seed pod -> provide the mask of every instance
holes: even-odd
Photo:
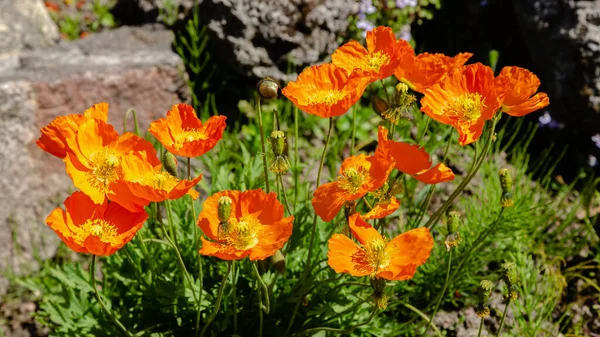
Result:
[[[381,115],[384,111],[388,110],[388,106],[386,102],[384,100],[377,96],[374,96],[372,100],[373,109],[374,109],[377,114]]]
[[[226,196],[223,196],[219,198],[218,203],[218,218],[220,222],[220,223],[224,224],[228,222],[231,212],[231,206],[232,202],[231,198],[230,198]]]
[[[260,80],[257,84],[257,89],[261,97],[265,98],[266,99],[272,99],[278,97],[279,93],[279,85],[277,81],[269,77],[265,77],[264,79]]]
[[[277,250],[274,255],[270,258],[272,264],[275,269],[279,274],[283,274],[285,271],[286,264],[285,260],[285,256],[283,254],[280,250]]]
[[[459,213],[455,211],[450,211],[448,214],[448,225],[447,223],[448,234],[456,233],[458,230],[459,225],[460,227],[460,213]]]
[[[286,136],[283,131],[276,130],[271,133],[271,135],[269,139],[274,155],[279,156],[280,156],[284,153]]]
[[[167,151],[166,150],[163,154],[162,159],[163,168],[170,174],[176,177],[177,177],[178,174],[177,169],[177,165],[178,165],[176,157],[171,153]]]
[[[503,193],[507,193],[511,192],[512,188],[512,179],[511,174],[509,170],[505,168],[499,170],[499,176],[502,189]]]

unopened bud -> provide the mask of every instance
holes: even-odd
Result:
[[[261,97],[265,98],[266,99],[271,99],[276,98],[279,94],[279,85],[277,81],[269,77],[266,77],[258,82],[257,85],[257,89]]]
[[[171,153],[167,151],[166,150],[163,154],[162,159],[163,168],[170,174],[176,177],[178,173],[177,170],[177,160],[175,156]]]
[[[231,197],[223,196],[219,198],[218,203],[218,218],[220,222],[220,223],[225,224],[228,222],[231,214],[232,205],[232,201]]]
[[[376,293],[383,293],[386,285],[386,280],[381,278],[375,277],[376,278],[371,278],[370,282],[372,287]]]
[[[270,138],[269,136],[269,141],[271,145],[273,153],[277,156],[281,156],[284,152],[285,146],[285,142],[286,138],[284,132],[282,131],[276,130],[272,132]]]
[[[283,254],[280,250],[277,250],[274,255],[270,258],[272,264],[275,269],[279,274],[283,274],[285,271],[286,264],[285,260],[285,256]]]
[[[510,288],[517,283],[517,275],[516,264],[513,262],[508,261],[504,263],[501,266],[504,272],[503,278],[509,287]]]
[[[488,280],[482,280],[480,283],[479,290],[478,288],[479,303],[482,307],[486,303],[491,295],[492,290],[494,286],[493,282],[492,282]]]
[[[448,221],[447,225],[448,233],[450,234],[458,232],[458,228],[460,225],[460,213],[459,213],[455,211],[450,211],[448,214]]]
[[[377,96],[374,96],[372,102],[373,108],[377,114],[382,115],[383,112],[387,110],[388,110],[388,105],[385,100]]]
[[[509,193],[511,192],[513,183],[510,171],[508,169],[504,168],[500,170],[499,171],[498,175],[499,174],[501,186],[503,193]]]
[[[385,292],[373,292],[373,297],[375,304],[378,309],[386,309],[388,305],[389,299],[389,298]]]

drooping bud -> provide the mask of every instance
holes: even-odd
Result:
[[[286,263],[284,254],[279,250],[277,250],[274,255],[270,258],[272,264],[275,269],[279,274],[283,274],[285,271]]]
[[[505,168],[501,169],[500,169],[498,174],[499,174],[501,186],[503,193],[509,193],[511,192],[513,183],[511,174],[509,170]]]
[[[177,177],[178,172],[177,171],[177,167],[178,165],[176,157],[171,153],[167,151],[164,151],[162,158],[162,160],[163,168],[170,174],[176,177]]]
[[[518,293],[516,292],[518,279],[517,275],[516,264],[512,262],[507,261],[501,265],[504,273],[502,279],[506,283],[508,290],[508,297],[512,300],[518,299]]]
[[[388,110],[388,105],[385,100],[377,96],[374,96],[372,100],[373,109],[374,109],[377,114],[382,115],[383,112],[387,110]]]
[[[218,216],[219,222],[224,224],[228,222],[231,214],[232,205],[232,201],[231,197],[223,196],[219,198],[218,203]]]
[[[282,131],[276,130],[272,132],[270,138],[269,136],[269,141],[274,155],[279,156],[283,155],[285,147],[285,139],[286,141],[285,133]]]
[[[451,211],[448,213],[447,228],[448,233],[445,240],[445,245],[448,251],[454,247],[458,247],[462,240],[460,235],[458,231],[458,227],[460,226],[460,214],[455,211]]]
[[[264,79],[260,80],[257,84],[257,89],[261,97],[265,98],[266,99],[272,99],[278,97],[279,93],[279,85],[277,81],[269,77],[265,77]]]
[[[490,316],[490,310],[488,306],[487,307],[487,302],[491,295],[492,290],[494,286],[492,282],[488,280],[481,280],[478,290],[478,305],[476,309],[476,313],[480,318],[484,318]]]

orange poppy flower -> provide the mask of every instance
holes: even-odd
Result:
[[[151,202],[160,202],[168,199],[173,201],[188,193],[194,200],[199,196],[198,192],[192,189],[202,178],[202,174],[191,180],[181,180],[167,172],[161,169],[161,165],[153,166],[147,159],[147,154],[143,152],[135,152],[123,158],[121,166],[123,173],[122,179],[118,180],[110,185],[107,195],[109,200],[119,203],[125,208],[131,211],[140,211]]]
[[[282,94],[292,101],[297,107],[306,112],[320,117],[327,118],[343,115],[360,99],[368,83],[368,79],[356,74],[350,77],[345,70],[332,64],[324,64],[304,69],[295,82],[291,82],[282,90]]]
[[[370,83],[391,76],[399,65],[404,61],[410,60],[414,55],[414,51],[408,42],[401,39],[397,40],[391,28],[379,26],[366,33],[366,38],[367,48],[364,48],[361,44],[356,41],[351,41],[338,48],[331,56],[333,64],[344,69],[350,74],[355,70],[359,70],[362,76],[368,77]]]
[[[203,255],[214,256],[224,260],[238,260],[249,256],[250,260],[262,260],[275,254],[277,250],[281,249],[292,233],[293,216],[284,218],[284,209],[277,199],[277,195],[272,192],[267,194],[261,189],[244,191],[221,191],[206,199],[198,219],[198,225],[210,240],[202,239],[203,244],[199,252]],[[221,224],[219,220],[219,202],[220,198],[229,198],[231,211],[226,224]]]
[[[426,184],[434,184],[453,180],[455,176],[451,169],[441,162],[433,167],[430,155],[422,148],[417,145],[413,145],[406,143],[388,140],[388,130],[379,125],[378,140],[378,147],[376,151],[383,151],[389,154],[393,159],[395,163],[394,167],[398,170]]]
[[[437,53],[432,54],[428,53],[424,53],[420,54],[415,57],[413,52],[413,59],[404,62],[396,69],[394,74],[397,79],[407,84],[412,90],[423,93],[424,90],[444,79],[446,75],[454,70],[463,66],[472,55],[471,53],[460,53],[454,57],[450,57],[443,54]]]
[[[413,277],[417,267],[423,265],[429,257],[434,244],[433,239],[428,229],[424,227],[411,230],[397,236],[390,240],[384,237],[358,214],[354,214],[348,219],[351,232],[361,245],[358,245],[345,235],[335,234],[329,239],[328,264],[338,273],[347,273],[353,276],[367,276],[393,280],[407,280]]]
[[[339,212],[346,202],[360,199],[369,192],[374,191],[382,187],[385,183],[393,167],[393,163],[391,157],[386,155],[380,151],[373,156],[368,157],[363,154],[346,158],[342,164],[339,173],[337,181],[321,185],[315,190],[312,204],[316,213],[323,221],[328,222],[332,220]]]
[[[421,100],[421,110],[433,119],[456,128],[459,134],[459,143],[464,146],[478,140],[482,133],[485,121],[491,119],[500,106],[504,93],[498,93],[494,86],[494,76],[491,68],[480,63],[475,63],[455,70],[433,86],[425,90],[424,96]]]
[[[215,116],[211,117],[204,123],[196,116],[196,112],[190,105],[184,104],[178,104],[173,106],[167,114],[166,118],[161,118],[151,123],[149,132],[155,136],[168,151],[176,155],[187,157],[197,157],[203,155],[214,147],[222,137],[226,124],[226,116]]]
[[[502,69],[496,80],[499,90],[505,94],[502,104],[502,111],[512,116],[519,117],[526,115],[532,112],[543,108],[549,105],[549,98],[547,94],[542,92],[535,94],[540,85],[540,81],[538,77],[528,70],[520,67],[510,66]]]
[[[64,201],[66,212],[59,208],[53,210],[46,220],[47,225],[54,230],[65,244],[74,251],[80,253],[90,253],[95,255],[104,256],[113,254],[131,240],[136,233],[142,226],[148,217],[146,211],[130,212],[117,203],[110,203],[106,201],[100,205],[96,204],[84,193],[76,191]]]
[[[73,136],[81,125],[88,119],[99,119],[107,123],[108,113],[108,103],[99,103],[84,111],[83,115],[81,114],[73,114],[65,116],[59,116],[46,126],[40,130],[41,134],[40,138],[36,141],[36,145],[43,150],[59,158],[65,158],[67,150],[67,146],[66,139]]]
[[[121,166],[123,157],[133,151],[145,152],[150,165],[157,166],[161,164],[151,143],[131,133],[127,133],[119,136],[112,126],[99,119],[89,119],[82,124],[74,135],[66,139],[68,146],[70,150],[64,160],[66,164],[66,170],[73,181],[74,185],[90,197],[95,203],[100,204],[104,203],[106,194],[110,190],[110,185],[123,178],[123,170]]]

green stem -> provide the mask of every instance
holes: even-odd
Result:
[[[124,117],[123,124],[123,131],[124,133],[127,132],[127,126],[126,126],[129,114],[131,113],[133,115],[134,127],[135,133],[138,137],[140,135],[139,131],[139,127],[136,113],[134,109],[129,109],[126,113]]]
[[[356,133],[356,128],[357,110],[357,106],[355,105],[353,109],[352,122],[352,135],[351,139],[350,156],[353,156],[354,154],[355,143]]]
[[[386,97],[386,102],[388,106],[388,108],[391,104],[390,98],[388,92],[382,79],[380,79],[380,82],[381,84]]]
[[[257,97],[257,113],[260,133],[261,135],[261,148],[262,152],[263,166],[265,178],[265,187],[266,193],[270,192],[268,172],[268,168],[266,154],[265,138],[265,134],[263,124],[262,114],[261,110],[260,97]]]
[[[317,217],[316,212],[313,218],[309,248],[305,269],[301,277],[300,283],[304,282],[310,272],[312,251],[313,251],[314,239],[316,233]],[[316,184],[316,188],[318,188],[320,184],[320,180],[325,157],[328,146],[331,136],[333,128],[333,119],[332,116],[329,120],[329,126],[327,135],[320,161]],[[288,336],[298,311],[300,305],[305,294],[300,293],[293,311],[292,316],[288,325],[284,336],[287,337]]]
[[[256,260],[253,264],[253,268],[259,284],[259,286],[263,289],[260,291],[264,293],[265,301],[265,306],[264,310],[266,314],[269,314],[270,310],[270,303],[268,289],[261,276],[258,270]]]
[[[452,264],[452,256],[453,252],[452,248],[449,252],[448,263],[445,280],[443,287],[436,305],[424,332],[424,333],[420,335],[423,336],[428,332],[434,318],[437,313],[448,285],[449,281],[450,272]]]
[[[480,337],[482,332],[482,330],[484,323],[484,318],[482,317],[481,319],[479,328],[477,337]]]
[[[511,302],[510,289],[509,290],[509,294],[508,298],[507,303],[503,312],[499,326],[496,336],[499,337],[501,333],[504,323],[508,308]]]
[[[233,323],[234,335],[238,334],[237,333],[237,325],[238,321],[237,312],[237,293],[236,295],[237,279],[238,269],[235,263],[235,261],[232,261],[232,285],[233,307],[233,312],[234,316]]]
[[[427,116],[426,124],[423,130],[423,131],[419,137],[418,141],[417,139],[417,144],[421,145],[420,144],[428,130],[429,125],[431,120],[431,118]]]
[[[275,122],[277,123],[275,124],[276,128],[276,130],[281,130],[280,120],[279,115],[278,109],[276,107],[274,110]]]
[[[188,271],[183,260],[181,253],[178,246],[174,240],[169,236],[167,230],[164,225],[162,221],[159,221],[159,223],[167,240],[174,249],[176,253],[184,277],[188,282],[192,291],[193,297],[195,302],[198,303],[198,299],[194,290],[193,292],[193,286],[194,284]],[[172,213],[169,200],[165,200],[165,206],[167,213],[168,223],[170,227],[174,226],[172,218]]]
[[[283,198],[284,202],[284,205],[288,214],[288,215],[292,215],[291,208],[288,201],[287,197],[287,193],[284,185],[283,180],[281,175],[278,175],[277,177],[279,184],[281,187],[281,194]]]
[[[92,254],[92,258],[90,268],[90,273],[91,285],[94,291],[96,299],[102,308],[104,312],[108,315],[115,325],[117,325],[124,333],[126,336],[132,337],[135,335],[128,331],[128,330],[112,313],[105,305],[101,298],[96,285],[95,272],[95,262],[96,256]]]
[[[318,332],[322,331],[327,332],[331,332],[341,334],[348,334],[360,327],[369,324],[377,313],[377,308],[375,307],[368,319],[365,322],[359,323],[346,329],[333,328],[329,327],[320,327],[312,328],[299,332],[291,336],[300,336]]]
[[[294,206],[294,214],[296,211],[297,199],[298,195],[299,183],[299,172],[298,168],[299,158],[299,138],[298,107],[294,105],[294,131],[295,135],[294,142],[294,167],[293,171],[294,177],[294,198],[293,202]]]
[[[197,306],[198,304],[195,327],[196,337],[198,336],[199,329],[202,309],[201,309],[203,281],[202,258],[201,254],[197,254],[198,269],[199,287],[199,292]],[[190,205],[192,213],[192,219],[193,233],[194,239],[193,239],[195,250],[199,250],[198,229],[196,224],[197,218],[195,207],[194,199],[190,196]],[[187,179],[191,181],[191,158],[187,156]]]
[[[408,303],[402,303],[405,307],[411,310],[421,317],[422,318],[427,321],[429,321],[429,317],[421,311]],[[438,337],[443,337],[442,333],[441,332],[435,325],[431,324],[430,325],[434,330]]]
[[[203,336],[212,322],[213,322],[217,315],[220,308],[220,306],[222,299],[223,292],[227,278],[231,270],[232,263],[229,260],[227,270],[225,274],[222,279],[220,287],[218,292],[217,297],[213,311],[209,317],[200,334],[200,336]]]
[[[492,124],[485,147],[473,168],[469,172],[465,178],[453,192],[443,205],[434,214],[428,221],[425,226],[431,230],[434,228],[440,218],[445,212],[451,204],[465,188],[478,171],[487,155],[491,147],[492,142],[493,142],[496,125],[500,118],[501,114],[496,115],[499,116],[492,119]]]

